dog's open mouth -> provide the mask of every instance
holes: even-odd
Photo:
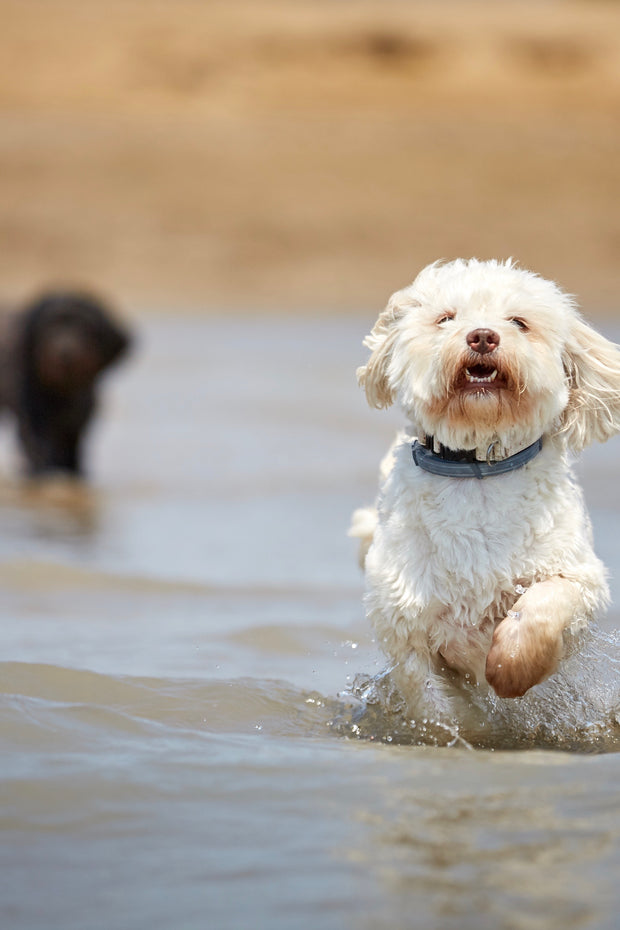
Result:
[[[489,384],[495,380],[498,374],[498,370],[495,368],[489,368],[486,366],[479,364],[465,369],[465,377],[468,382],[476,384]]]
[[[490,361],[487,363],[478,363],[465,368],[460,380],[460,386],[462,390],[477,392],[494,391],[506,386],[506,379],[502,372]]]

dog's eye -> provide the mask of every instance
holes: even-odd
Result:
[[[524,332],[528,332],[529,328],[527,324],[523,319],[519,318],[512,318],[510,321],[521,330]]]
[[[436,320],[436,325],[441,325],[450,321],[454,320],[454,314],[447,313],[442,316]]]

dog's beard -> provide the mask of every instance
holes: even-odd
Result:
[[[424,404],[420,420],[423,428],[450,447],[473,447],[492,438],[513,437],[521,431],[527,436],[540,418],[539,401],[528,389],[525,372],[505,354],[482,355],[467,352],[450,364],[445,366],[433,397]]]

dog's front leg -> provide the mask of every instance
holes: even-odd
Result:
[[[420,648],[412,652],[393,669],[393,678],[406,701],[409,715],[415,718],[427,718],[429,722],[448,722],[454,719],[456,710],[449,682],[437,669],[427,647],[420,643]]]
[[[496,626],[486,662],[486,679],[500,697],[511,698],[522,696],[533,686],[544,680],[556,670],[563,651],[563,632],[576,620],[585,615],[581,594],[577,584],[559,575],[550,579],[533,584],[516,602],[505,618]]]

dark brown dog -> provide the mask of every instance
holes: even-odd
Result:
[[[115,321],[106,306],[90,294],[68,291],[51,291],[45,293],[10,318],[5,319],[0,341],[0,406],[10,409],[16,417],[20,444],[26,459],[29,473],[35,476],[54,471],[82,474],[82,438],[96,407],[97,382],[103,371],[127,352],[131,341],[128,332]]]

